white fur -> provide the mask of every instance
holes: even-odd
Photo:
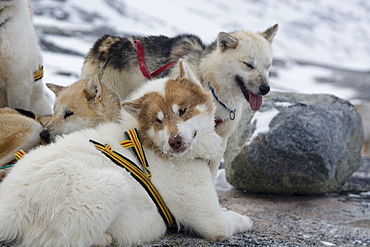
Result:
[[[39,116],[51,115],[51,110],[50,103],[45,96],[44,87],[41,79],[34,83],[33,73],[38,70],[38,65],[42,63],[41,54],[36,35],[33,27],[31,13],[27,0],[11,0],[9,1],[0,1],[0,24],[4,23],[0,28],[0,107],[8,106],[12,108],[19,108],[32,111]]]
[[[131,177],[128,172],[114,164],[90,143],[89,139],[111,145],[112,149],[135,161],[135,157],[131,151],[120,146],[119,142],[124,140],[124,130],[138,126],[133,118],[126,118],[125,122],[104,124],[94,129],[83,130],[58,138],[56,142],[32,151],[19,161],[0,186],[0,241],[11,242],[15,246],[107,246],[114,239],[119,246],[136,245],[157,240],[165,234],[166,227],[155,205],[141,185]],[[208,166],[210,161],[219,160],[222,155],[221,138],[215,133],[213,125],[213,112],[204,112],[200,116],[196,116],[183,123],[181,130],[186,131],[196,129],[197,135],[187,153],[167,159],[161,158],[149,149],[145,150],[152,176],[152,181],[175,217],[177,225],[191,229],[201,236],[210,240],[221,240],[235,233],[249,230],[253,222],[247,217],[231,211],[224,211],[220,208],[211,173]],[[158,86],[167,80],[163,79],[156,82]]]

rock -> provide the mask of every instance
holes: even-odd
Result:
[[[353,105],[346,101],[331,95],[311,95],[287,93],[271,93],[264,99],[264,103],[260,111],[253,113],[249,110],[244,110],[242,118],[237,127],[235,132],[230,136],[224,158],[227,181],[234,186],[251,192],[274,193],[310,194],[333,192],[343,185],[350,175],[359,168],[361,161],[361,149],[364,137],[361,118]]]

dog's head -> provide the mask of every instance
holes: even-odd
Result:
[[[122,103],[123,109],[136,119],[141,141],[146,148],[152,150],[162,157],[181,157],[194,148],[198,139],[202,137],[206,133],[214,130],[214,105],[210,93],[205,92],[187,65],[180,60],[178,64],[179,68],[179,77],[175,79],[164,78],[147,82],[139,92],[140,97],[133,100]]]
[[[44,142],[49,143],[53,141],[57,135],[67,134],[80,129],[94,127],[100,123],[111,121],[118,121],[120,112],[120,101],[118,95],[107,87],[104,83],[101,83],[97,76],[93,76],[89,81],[79,81],[67,87],[64,87],[47,83],[48,88],[54,92],[56,96],[54,107],[54,114],[44,129],[40,134],[40,136]]]
[[[225,102],[231,106],[236,107],[243,97],[249,102],[251,109],[255,111],[259,109],[262,103],[262,96],[267,94],[270,90],[268,77],[270,67],[272,63],[272,57],[271,44],[278,29],[278,24],[277,24],[260,33],[252,33],[245,31],[238,31],[231,33],[226,33],[222,32],[218,34],[215,51],[208,55],[211,60],[212,64],[208,69],[206,65],[202,68],[204,75],[219,96],[223,98]],[[226,85],[221,85],[223,82],[233,82]]]

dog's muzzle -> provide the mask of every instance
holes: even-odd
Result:
[[[262,84],[259,88],[259,95],[254,94],[246,88],[245,82],[244,82],[243,78],[237,75],[236,74],[235,79],[236,83],[241,91],[246,100],[249,102],[250,106],[250,108],[254,111],[256,111],[260,109],[262,105],[262,96],[260,95],[265,95],[270,91],[270,87],[266,83]]]
[[[46,129],[45,129],[41,131],[39,135],[43,142],[45,142],[47,144],[51,143],[51,137],[50,132]]]
[[[266,84],[263,85],[262,84],[259,88],[260,92],[261,95],[265,95],[268,94],[270,90],[270,86]]]

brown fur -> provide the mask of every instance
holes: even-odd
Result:
[[[40,134],[45,142],[50,142],[58,135],[70,133],[76,130],[95,127],[97,125],[104,122],[114,121],[118,121],[119,118],[120,104],[119,98],[115,92],[109,89],[106,85],[101,83],[97,76],[93,76],[90,80],[85,80],[76,82],[68,87],[64,87],[52,84],[46,84],[55,94],[57,96],[54,107],[54,114],[48,123],[45,127],[44,131]]]
[[[160,156],[166,157],[160,149],[154,145],[152,138],[146,135],[150,128],[152,128],[156,131],[163,130],[166,125],[169,135],[174,135],[178,133],[177,124],[187,120],[200,113],[196,106],[203,105],[207,108],[207,111],[212,111],[214,107],[211,96],[210,94],[205,92],[200,85],[192,82],[186,78],[180,78],[176,79],[169,79],[166,83],[164,96],[157,92],[151,92],[144,95],[138,99],[128,102],[123,102],[122,107],[129,106],[140,111],[138,118],[140,126],[137,127],[141,130],[140,134],[140,138],[144,146],[153,149],[155,146],[155,152]],[[179,106],[178,114],[175,114],[172,108],[173,104]],[[162,112],[165,117],[162,119],[158,119],[158,112]]]
[[[17,111],[13,109],[9,108],[0,108],[0,167],[4,166],[11,162],[15,160],[14,153],[21,149],[27,151],[37,145],[40,141],[39,137],[39,133],[42,129],[42,125],[35,120],[31,118],[25,116],[21,114]],[[1,169],[0,172],[0,181],[8,173],[11,168]]]

